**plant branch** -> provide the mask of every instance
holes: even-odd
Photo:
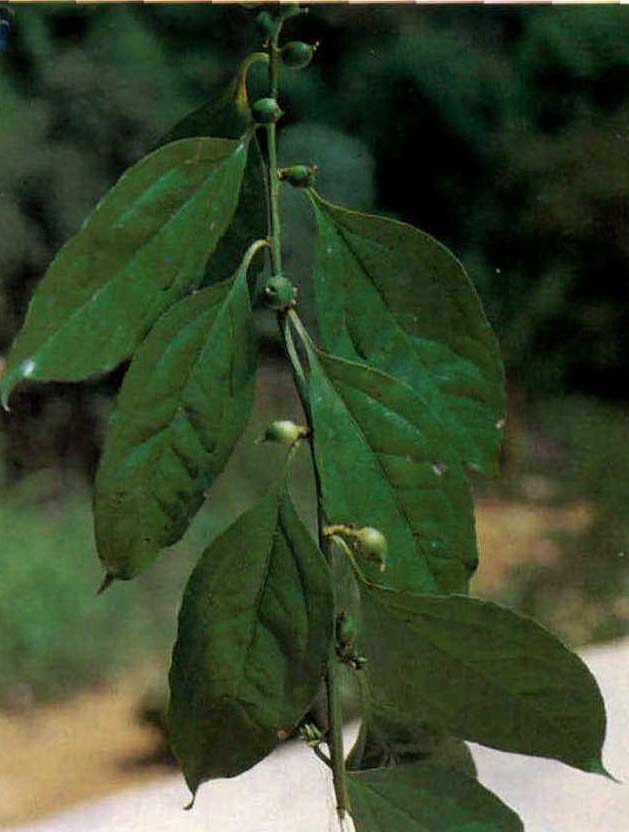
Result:
[[[327,741],[330,753],[329,765],[331,769],[339,819],[342,824],[349,806],[346,779],[343,739],[343,719],[339,672],[340,666],[334,643],[330,650],[325,682],[326,686],[329,727]],[[276,123],[266,124],[267,150],[267,172],[270,201],[270,238],[273,274],[282,275],[280,205],[276,134]],[[278,321],[285,349],[291,363],[296,386],[311,432],[313,428],[307,392],[307,381],[290,330],[291,322],[306,345],[312,348],[312,343],[299,318],[293,309],[278,313]],[[326,522],[323,508],[321,482],[311,441],[310,446],[313,463],[316,489],[319,543],[332,572],[333,551],[323,532]],[[278,43],[281,26],[280,22],[269,42],[269,95],[276,99],[279,89],[279,50]]]

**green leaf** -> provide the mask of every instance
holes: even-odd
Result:
[[[352,814],[357,832],[523,832],[524,828],[518,816],[493,794],[473,779],[443,766],[415,764],[391,769],[377,769],[348,775],[348,786]]]
[[[332,638],[333,605],[328,566],[292,507],[288,493],[274,490],[262,503],[243,515],[207,549],[189,580],[179,618],[179,629],[170,673],[171,699],[168,718],[171,743],[181,762],[188,785],[193,792],[206,779],[237,776],[265,757],[302,719],[316,695],[324,672]]]
[[[254,63],[268,60],[266,53],[254,53],[240,65],[238,72],[226,86],[222,81],[209,90],[207,103],[188,114],[173,126],[158,142],[157,146],[185,138],[197,136],[212,136],[233,139],[238,139],[250,127],[253,122],[249,107],[246,82],[249,67]]]
[[[390,707],[367,708],[356,743],[347,759],[347,767],[351,770],[363,770],[421,762],[426,764],[435,763],[446,765],[472,777],[476,777],[476,767],[470,751],[463,741],[448,735],[438,728],[426,722],[413,723]]]
[[[419,398],[407,385],[376,370],[327,355],[310,347],[310,398],[315,456],[321,482],[324,509],[329,523],[375,527],[387,537],[389,555],[387,570],[381,574],[375,564],[360,562],[364,572],[374,581],[390,587],[427,592],[464,592],[477,562],[472,501],[466,476],[451,450],[449,439]]]
[[[123,383],[98,470],[95,485],[95,525],[98,553],[108,574],[125,580],[134,576],[153,560],[161,548],[177,542],[200,506],[207,488],[225,465],[248,420],[253,400],[257,357],[256,340],[247,282],[247,268],[252,257],[247,255],[233,280],[196,292],[169,310],[158,322],[136,354]]]
[[[495,604],[461,596],[428,596],[397,593],[361,584],[364,643],[361,648],[367,656],[368,686],[375,708],[391,708],[412,725],[427,719],[451,735],[501,750],[551,758],[586,771],[600,771],[606,721],[604,705],[597,683],[583,662],[548,631],[530,619]]]
[[[252,140],[244,174],[239,203],[231,223],[207,263],[203,285],[210,285],[226,278],[232,274],[243,252],[253,241],[266,235],[266,196],[262,158],[255,136]],[[266,53],[253,53],[241,66],[239,72],[226,87],[218,85],[210,92],[208,102],[185,117],[160,139],[159,146],[174,140],[196,136],[211,136],[237,139],[246,132],[253,123],[249,107],[246,84],[247,72],[251,63],[268,60]],[[252,268],[250,272],[250,281],[259,269]]]
[[[335,355],[368,363],[408,383],[424,400],[433,418],[443,425],[461,461],[478,470],[489,473],[495,472],[505,413],[503,370],[497,342],[483,312],[481,303],[460,262],[446,248],[425,233],[397,221],[352,211],[329,203],[311,191],[318,229],[314,273],[318,321],[324,346]]]
[[[73,381],[114,368],[133,352],[160,315],[177,301],[200,285],[207,258],[228,226],[236,208],[246,159],[248,142],[197,138],[172,143],[150,154],[125,173],[88,218],[79,232],[61,249],[35,292],[23,327],[14,344],[2,381],[2,397],[5,405],[14,386],[23,378]]]

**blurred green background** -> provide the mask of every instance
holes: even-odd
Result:
[[[625,634],[628,618],[626,553],[629,549],[629,391],[629,10],[614,5],[572,8],[365,6],[322,5],[287,24],[287,38],[321,42],[314,63],[304,72],[284,72],[281,161],[319,164],[319,191],[331,199],[413,222],[451,247],[465,263],[501,341],[507,367],[511,413],[500,481],[476,483],[481,504],[549,510],[581,505],[588,521],[546,532],[530,558],[518,559],[491,594],[543,619],[576,644]],[[167,662],[179,596],[193,562],[209,538],[262,493],[277,459],[275,449],[252,447],[253,438],[271,418],[299,414],[276,349],[271,320],[260,315],[266,355],[254,421],[189,534],[144,577],[94,597],[101,576],[92,541],[89,489],[121,371],[80,385],[25,385],[14,395],[11,412],[0,416],[0,704],[11,706],[69,694],[149,655]],[[14,4],[14,29],[0,60],[0,354],[6,354],[33,290],[55,252],[125,168],[140,158],[177,119],[204,102],[205,89],[235,70],[239,59],[258,44],[254,21],[259,9],[231,6]],[[311,297],[307,281],[312,239],[310,217],[300,195],[287,189],[283,197],[287,270],[299,285],[302,310],[310,317]],[[304,506],[310,482],[305,460],[296,478]]]

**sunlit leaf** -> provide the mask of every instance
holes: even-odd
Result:
[[[504,424],[505,403],[502,365],[496,340],[485,317],[478,297],[461,264],[445,247],[426,234],[406,224],[376,216],[351,211],[328,202],[311,193],[318,229],[314,273],[318,321],[324,346],[335,355],[368,363],[409,384],[421,397],[433,418],[445,428],[460,460],[480,471],[494,472]]]
[[[169,144],[150,154],[124,174],[88,218],[79,232],[61,249],[35,292],[23,327],[14,344],[2,380],[2,397],[5,404],[14,386],[23,378],[73,381],[114,368],[133,352],[160,315],[177,301],[201,284],[206,261],[230,222],[238,201],[248,143],[219,139],[194,138]]]
[[[329,523],[375,527],[387,537],[389,555],[386,570],[380,573],[376,564],[362,563],[364,570],[374,581],[394,588],[430,592],[464,592],[477,561],[471,496],[464,472],[452,452],[448,436],[425,408],[424,403],[406,384],[367,367],[326,355],[310,348],[310,396],[315,454],[322,487],[323,506]]]

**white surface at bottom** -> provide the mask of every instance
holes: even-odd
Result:
[[[15,827],[14,832],[190,832],[338,832],[329,774],[307,748],[291,743],[237,779],[212,782],[201,787],[194,808],[188,812],[181,811],[190,797],[181,776],[174,776],[154,784],[114,795],[37,823]],[[616,784],[600,776],[586,774],[552,761],[507,754],[472,746],[481,781],[521,815],[527,832],[629,832],[629,786]],[[585,650],[583,656],[601,686],[607,707],[609,726],[603,762],[619,780],[629,782],[629,644],[628,640]]]

